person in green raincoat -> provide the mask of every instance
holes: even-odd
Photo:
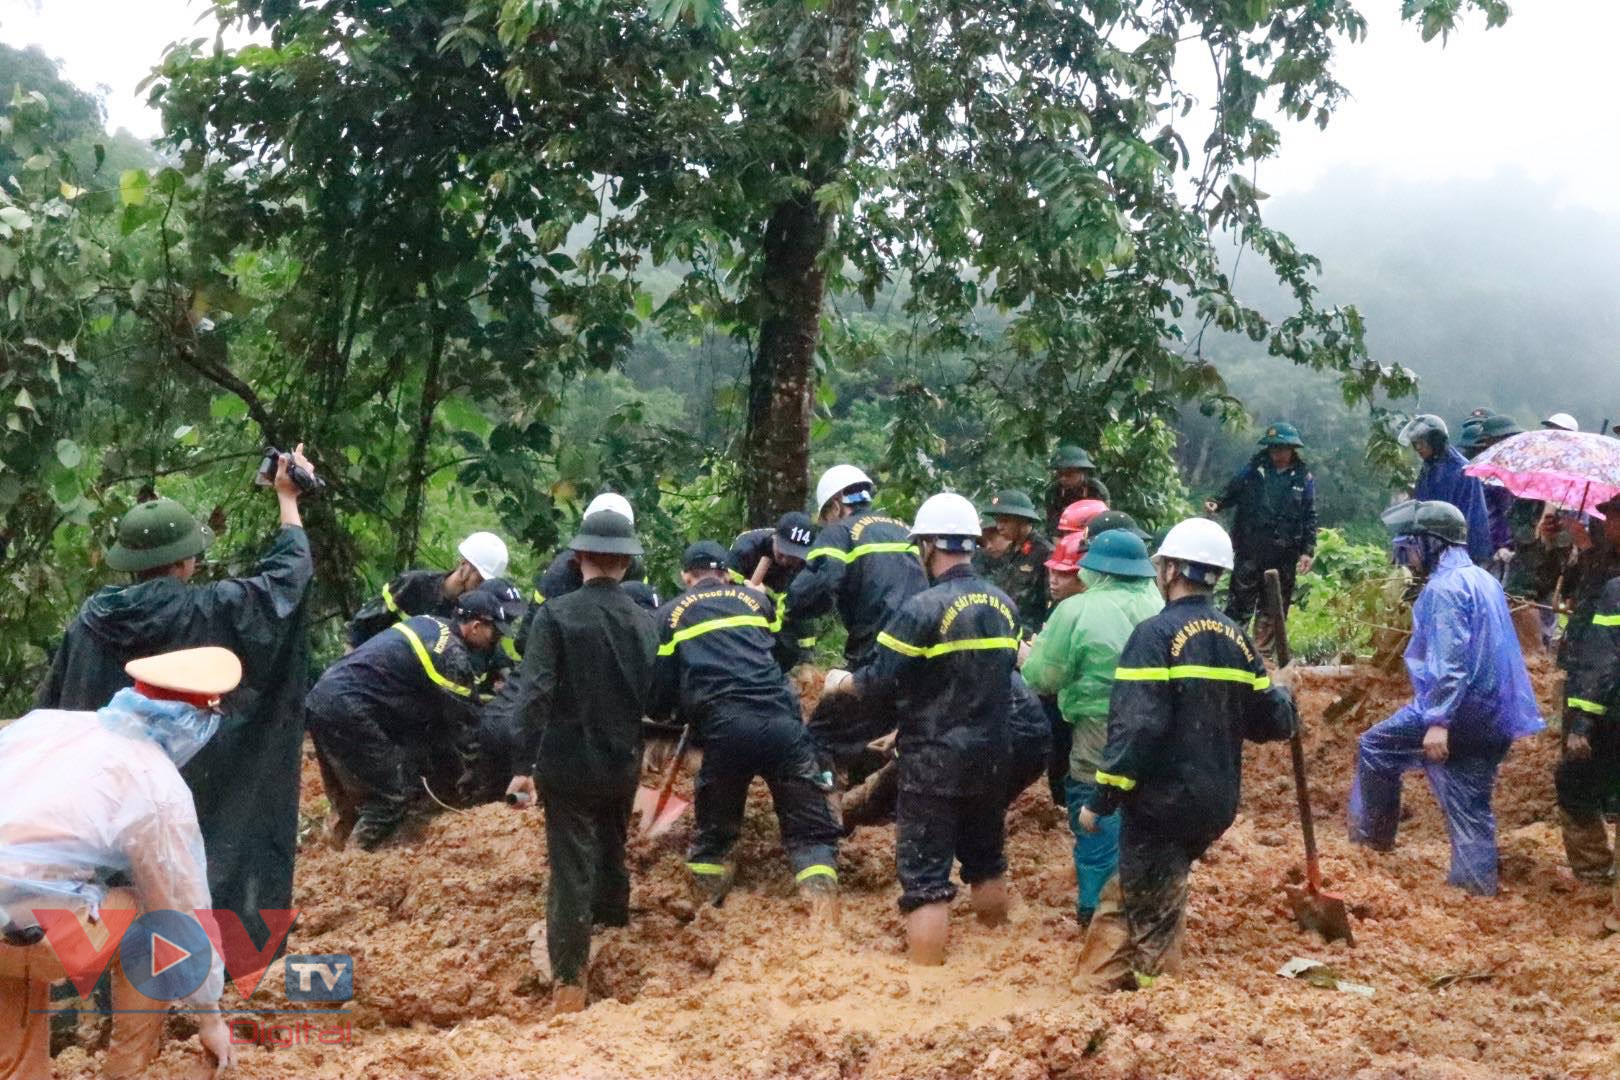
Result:
[[[1114,873],[1118,857],[1118,817],[1101,819],[1096,832],[1086,832],[1078,826],[1078,813],[1094,792],[1097,767],[1107,738],[1110,697],[1120,655],[1135,626],[1161,611],[1164,605],[1144,543],[1135,533],[1119,528],[1095,536],[1079,565],[1084,590],[1058,604],[1021,665],[1025,681],[1039,693],[1056,694],[1059,708],[1073,730],[1065,795],[1075,839],[1074,858],[1078,886],[1077,915],[1082,925],[1089,924],[1104,885]]]
[[[223,700],[219,731],[181,772],[193,796],[203,839],[213,908],[234,911],[260,949],[270,934],[258,912],[291,909],[303,735],[303,706],[309,668],[304,600],[315,569],[298,505],[300,488],[288,472],[291,462],[314,472],[300,448],[280,461],[273,487],[280,506],[280,526],[251,575],[196,585],[188,583],[213,535],[179,504],[163,497],[134,506],[124,517],[105,561],[111,569],[134,576],[133,584],[104,586],[89,598],[69,625],[36,696],[36,708],[95,710],[132,683],[123,668],[130,659],[192,647],[219,646],[254,660],[240,686]]]

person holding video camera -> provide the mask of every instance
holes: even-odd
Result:
[[[222,699],[219,733],[182,770],[195,802],[206,851],[209,889],[216,908],[236,911],[257,944],[268,940],[260,909],[291,909],[305,697],[309,670],[305,598],[315,570],[300,511],[299,498],[320,485],[301,445],[290,453],[276,453],[270,486],[279,505],[279,527],[249,575],[193,584],[199,557],[215,539],[211,531],[175,500],[159,498],[137,504],[125,514],[104,560],[109,569],[131,576],[130,583],[107,585],[88,598],[69,625],[34,702],[37,708],[95,710],[131,683],[124,666],[133,659],[191,647],[218,646],[254,660],[240,687]]]

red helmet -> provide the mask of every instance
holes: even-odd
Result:
[[[1080,569],[1080,560],[1085,549],[1085,538],[1083,532],[1073,532],[1060,537],[1055,546],[1052,556],[1044,564],[1046,568],[1060,572],[1075,573]]]
[[[1091,519],[1101,513],[1106,512],[1109,508],[1104,501],[1096,499],[1082,499],[1068,505],[1062,512],[1057,527],[1057,532],[1060,537],[1084,530]]]

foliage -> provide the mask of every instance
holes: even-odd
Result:
[[[1319,535],[1316,562],[1311,573],[1298,578],[1295,600],[1288,617],[1289,642],[1297,663],[1352,662],[1369,654],[1374,633],[1408,617],[1400,599],[1408,579],[1406,573],[1391,565],[1387,547],[1349,542],[1338,529],[1322,529]]]

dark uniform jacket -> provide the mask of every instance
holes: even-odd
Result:
[[[478,709],[473,687],[481,671],[450,622],[426,614],[398,622],[328,668],[306,698],[306,710],[321,721],[365,720],[373,722],[396,744],[419,749],[442,741],[478,724]]]
[[[1104,816],[1123,805],[1133,824],[1162,837],[1184,841],[1195,858],[1233,823],[1239,799],[1243,740],[1266,741],[1289,737],[1294,729],[1295,714],[1291,696],[1271,684],[1265,668],[1247,635],[1202,595],[1177,600],[1135,628],[1122,653],[1111,696],[1107,741],[1096,776],[1097,788],[1089,807]]]
[[[565,548],[556,555],[547,567],[536,575],[533,582],[533,589],[524,617],[514,638],[513,650],[521,658],[524,645],[538,609],[547,602],[576,591],[584,584],[582,574],[571,550]],[[643,580],[644,562],[637,556],[632,561],[625,578],[626,582]]]
[[[822,528],[801,572],[789,587],[786,617],[792,620],[811,619],[836,608],[847,631],[845,658],[851,669],[869,660],[879,632],[907,600],[927,588],[927,579],[910,539],[908,525],[873,508]]]
[[[1086,499],[1095,499],[1107,503],[1112,503],[1109,490],[1105,484],[1094,476],[1089,476],[1082,485],[1079,493],[1074,493],[1061,488],[1054,480],[1048,487],[1045,500],[1048,535],[1056,535],[1063,510],[1074,502]]]
[[[1219,509],[1235,508],[1232,537],[1237,557],[1252,561],[1295,560],[1302,554],[1314,554],[1317,537],[1317,520],[1314,479],[1305,463],[1297,457],[1291,466],[1280,471],[1274,468],[1266,451],[1256,454],[1244,468],[1236,474],[1216,500]]]
[[[1002,790],[1009,761],[1009,719],[1011,684],[1018,644],[1016,616],[1010,599],[999,589],[975,575],[969,567],[961,566],[942,574],[934,586],[908,600],[878,638],[874,660],[856,674],[856,689],[865,697],[892,702],[897,718],[901,789],[941,796],[979,795]]]
[[[781,669],[788,672],[805,660],[816,641],[813,622],[801,619],[790,620],[786,617],[788,589],[803,567],[789,569],[773,559],[774,528],[762,528],[741,533],[734,541],[729,552],[729,567],[733,581],[739,584],[748,583],[762,558],[773,557],[772,564],[762,583],[764,591],[773,603],[774,654]]]
[[[1603,594],[1610,580],[1620,574],[1620,549],[1609,543],[1601,523],[1594,523],[1591,529],[1592,548],[1574,554],[1564,571],[1562,593],[1568,600],[1571,608],[1559,654],[1559,664],[1568,671],[1581,648],[1582,642],[1602,601]]]
[[[1052,546],[1042,535],[1032,532],[1025,540],[1007,550],[1003,555],[995,556],[983,550],[975,554],[975,571],[1002,590],[1014,601],[1024,636],[1032,636],[1042,627],[1050,605],[1045,563],[1052,553]]]
[[[391,626],[412,616],[429,615],[448,620],[454,613],[457,601],[444,597],[443,588],[448,572],[428,570],[409,570],[400,574],[384,587],[380,596],[368,602],[355,615],[349,626],[348,643],[354,649]]]
[[[744,585],[701,582],[662,607],[656,614],[659,638],[652,716],[662,717],[678,709],[684,721],[691,723],[705,742],[732,734],[742,734],[777,720],[799,726],[799,705],[773,655],[775,606],[765,593]]]
[[[304,601],[314,570],[308,538],[302,527],[282,527],[249,576],[204,584],[186,584],[171,576],[101,589],[87,600],[70,626],[35,700],[39,708],[97,710],[131,682],[122,669],[127,660],[169,650],[210,645],[228,647],[243,660],[243,682],[223,700],[220,728],[182,771],[192,793],[204,841],[211,899],[216,908],[237,912],[257,942],[267,939],[259,909],[290,909],[298,819],[299,776],[304,728],[303,701],[310,671]]]
[[[1597,723],[1613,723],[1620,714],[1620,575],[1610,579],[1591,608],[1583,633],[1568,650],[1566,692],[1566,728],[1570,734],[1589,735],[1592,726]]]
[[[651,615],[608,578],[596,578],[562,597],[539,606],[526,644],[515,710],[521,734],[514,774],[533,774],[543,789],[585,791],[603,797],[620,790],[628,797],[638,781],[642,744],[641,721],[650,700],[658,638]]]

